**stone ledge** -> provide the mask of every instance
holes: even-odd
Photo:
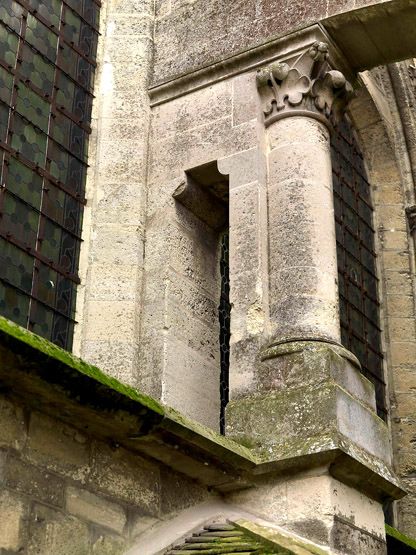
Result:
[[[362,487],[364,482],[369,484],[373,497],[401,498],[405,492],[387,467],[373,461],[370,455],[358,452],[348,441],[339,436],[315,443],[306,440],[286,452],[286,456],[276,461],[272,454],[261,457],[246,447],[186,418],[176,411],[107,376],[97,368],[0,316],[0,386],[5,393],[36,409],[51,415],[85,432],[121,445],[134,452],[146,455],[206,485],[221,491],[230,491],[249,486],[255,475],[275,474],[294,469],[329,464],[331,473]]]

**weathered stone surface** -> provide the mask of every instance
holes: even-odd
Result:
[[[66,515],[54,509],[36,503],[31,513],[29,531],[29,541],[27,549],[28,555],[90,555],[89,531],[87,525],[74,517]]]
[[[91,553],[99,555],[124,555],[126,546],[126,541],[122,539],[108,536],[100,536],[92,545],[92,549]]]
[[[126,522],[126,516],[124,510],[118,505],[94,494],[86,490],[83,490],[72,487],[68,487],[66,491],[66,508],[69,513],[84,520],[103,526],[121,534],[123,532]]]
[[[206,489],[196,482],[185,479],[182,475],[163,469],[161,472],[161,511],[165,514],[175,513],[197,504],[203,501],[208,497]],[[138,526],[141,528],[146,524],[151,524],[145,521],[140,525],[140,518],[135,526],[137,534]]]
[[[121,448],[112,449],[102,444],[93,444],[92,467],[89,482],[93,488],[123,501],[141,508],[152,515],[159,513],[160,493],[159,471],[158,467],[137,456],[134,456]]]
[[[31,462],[69,476],[75,479],[83,481],[89,470],[89,439],[77,430],[39,413],[33,412],[30,419],[27,447],[27,455]]]
[[[58,507],[63,506],[64,500],[64,487],[63,480],[53,473],[27,463],[9,454],[6,466],[4,470],[4,482],[7,487],[23,494],[31,496],[36,500],[52,504]]]
[[[7,490],[0,491],[0,548],[13,551],[19,552],[23,549],[25,537],[25,523],[24,519],[27,518],[27,509],[24,499],[12,492]]]
[[[5,446],[10,446],[19,449],[24,445],[26,434],[26,427],[23,412],[21,408],[15,404],[3,397],[0,397],[0,447]]]

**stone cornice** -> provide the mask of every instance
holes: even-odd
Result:
[[[256,77],[257,87],[261,98],[264,120],[266,127],[277,120],[294,115],[301,115],[315,118],[328,125],[339,122],[349,102],[354,95],[353,88],[342,72],[331,68],[328,62],[329,54],[329,47],[325,42],[316,41],[296,59],[292,65],[283,62],[277,62],[258,70]]]

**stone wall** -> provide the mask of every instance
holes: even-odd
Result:
[[[218,321],[219,287],[219,235],[175,200],[172,195],[185,176],[185,172],[211,162],[218,163],[219,172],[229,177],[230,197],[230,246],[231,302],[233,306],[232,333],[232,358],[235,352],[234,345],[264,330],[263,306],[265,265],[263,224],[266,212],[264,192],[261,181],[262,161],[258,146],[257,97],[253,73],[220,82],[152,108],[152,141],[149,162],[145,271],[144,314],[142,323],[140,387],[191,417],[218,429],[219,415],[219,372]],[[253,355],[238,362],[241,372],[253,362]]]
[[[138,363],[137,352],[139,338],[143,256],[145,187],[149,116],[149,101],[147,91],[147,81],[152,52],[153,18],[153,2],[146,0],[110,0],[103,2],[100,25],[101,35],[99,43],[92,124],[92,135],[89,148],[89,170],[87,178],[87,205],[85,210],[80,268],[81,284],[78,290],[77,317],[79,324],[76,329],[73,351],[126,383],[135,384]]]
[[[29,555],[114,555],[124,553],[131,544],[140,544],[140,534],[159,521],[170,517],[177,512],[208,497],[206,490],[185,477],[151,461],[132,454],[115,444],[105,443],[52,417],[36,411],[31,412],[18,402],[14,402],[2,395],[0,401],[0,553],[6,555],[21,553]]]
[[[214,0],[158,0],[157,4],[155,34],[155,52],[152,84],[164,83],[177,76],[185,74],[264,43],[273,38],[293,31],[339,13],[384,2],[369,0],[316,0],[312,3],[301,0],[241,0],[237,2]]]

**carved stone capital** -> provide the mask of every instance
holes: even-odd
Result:
[[[277,62],[259,70],[256,77],[257,87],[261,98],[266,127],[279,119],[295,115],[302,115],[312,117],[321,121],[328,126],[338,122],[342,117],[350,101],[354,95],[353,88],[342,73],[331,68],[328,63],[328,47],[326,43],[316,42],[299,57],[292,66],[282,62]]]

